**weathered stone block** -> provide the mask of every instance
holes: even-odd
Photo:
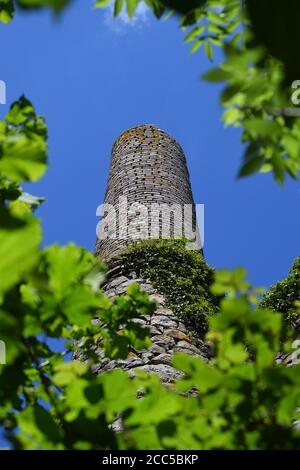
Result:
[[[135,369],[131,369],[128,374],[132,377],[136,376],[136,371],[138,370],[158,374],[162,382],[169,383],[175,382],[177,380],[182,377],[183,377],[183,373],[180,372],[173,367],[169,365],[165,364],[148,364],[146,365]]]

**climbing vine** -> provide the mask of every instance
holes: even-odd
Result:
[[[132,245],[119,257],[124,275],[129,275],[134,271],[138,277],[149,280],[155,289],[165,296],[167,306],[173,310],[184,323],[198,334],[203,334],[207,328],[208,318],[218,310],[218,298],[210,294],[210,287],[214,280],[214,270],[205,262],[202,253],[186,249],[185,240],[146,240]]]

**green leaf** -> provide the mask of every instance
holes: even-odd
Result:
[[[106,7],[111,4],[113,0],[97,0],[94,4],[94,8],[102,8]]]
[[[126,336],[119,334],[113,333],[115,332],[110,331],[104,339],[103,345],[106,356],[112,359],[126,359],[128,356],[128,352],[129,340]]]
[[[42,407],[36,404],[34,407],[34,418],[37,428],[46,436],[51,440],[55,442],[59,440],[60,436],[60,431],[52,416]]]
[[[203,74],[202,78],[203,78],[208,81],[213,82],[221,82],[227,80],[229,76],[229,73],[226,71],[220,68],[214,68],[216,69],[212,69]]]
[[[65,298],[61,306],[61,308],[67,317],[70,324],[75,324],[81,326],[87,326],[96,313],[96,309],[102,307],[102,299],[94,294],[88,286],[84,285],[74,285],[71,290],[68,289],[65,293]]]
[[[226,127],[230,125],[240,126],[240,120],[243,116],[243,112],[239,109],[235,107],[233,107],[228,109],[223,113],[222,119],[224,120],[225,126]]]
[[[22,219],[15,217],[9,213],[8,209],[0,209],[0,292],[4,292],[18,282],[34,265],[37,261],[39,255],[38,251],[38,247],[41,240],[41,231],[39,221],[32,216],[28,215]]]
[[[180,410],[181,406],[180,402],[174,393],[171,393],[163,387],[161,385],[158,378],[154,376],[150,383],[151,385],[147,394],[142,399],[137,401],[135,408],[128,418],[125,420],[126,424],[133,425],[138,425],[138,423],[142,423],[146,425],[150,423],[158,423],[176,414]]]
[[[244,364],[248,357],[247,351],[246,353],[244,345],[240,344],[235,344],[233,345],[227,345],[225,355],[232,363],[237,364]]]
[[[47,167],[47,156],[44,142],[40,140],[32,140],[23,135],[19,136],[9,136],[2,144],[2,154],[0,157],[0,170],[7,177],[19,182],[24,181],[36,181],[43,175]]]
[[[58,386],[64,386],[69,384],[73,382],[78,377],[82,376],[88,372],[88,366],[82,362],[73,360],[72,362],[57,365],[54,369],[53,382]]]
[[[56,13],[58,13],[66,7],[73,0],[18,0],[18,4],[23,8],[27,9],[34,8],[32,9],[39,8],[50,8]]]
[[[140,2],[140,0],[126,0],[126,7],[128,15],[130,18],[133,17],[134,14],[138,5]]]
[[[190,389],[193,386],[197,387],[200,392],[205,393],[209,390],[219,387],[222,382],[224,378],[222,372],[213,367],[206,365],[202,359],[194,357],[189,356],[184,353],[175,353],[173,360],[173,365],[178,369],[182,371],[187,374],[187,378],[178,382],[183,384],[186,380],[189,384]]]
[[[264,157],[262,156],[257,156],[250,160],[251,161],[246,161],[242,166],[239,172],[239,177],[249,176],[249,175],[259,171],[264,161]]]
[[[127,324],[126,328],[125,333],[129,340],[131,345],[137,350],[146,349],[150,347],[151,346],[151,342],[149,334],[149,329],[138,324],[138,323],[131,322]]]
[[[276,415],[278,422],[287,426],[292,426],[292,423],[295,416],[295,412],[300,403],[299,396],[299,389],[291,387],[289,391],[283,396],[279,403],[278,409],[277,410]]]
[[[115,0],[114,11],[114,16],[116,17],[121,13],[123,6],[123,0]]]
[[[56,444],[61,438],[61,431],[51,415],[41,406],[35,403],[33,406],[26,409],[19,414],[18,419],[18,423],[20,428],[23,441],[28,449],[35,449],[44,448],[49,449],[49,440]]]
[[[109,421],[111,421],[115,418],[116,414],[121,412],[136,405],[136,388],[128,376],[128,374],[124,371],[116,369],[108,373],[104,373],[100,378],[100,381],[103,385],[105,401],[105,412]]]
[[[93,292],[95,293],[99,291],[101,285],[105,279],[104,266],[101,266],[100,263],[93,268],[92,268],[90,272],[86,275],[83,282],[88,285],[89,285]]]
[[[194,28],[187,34],[187,35],[184,40],[185,43],[187,43],[193,40],[197,37],[201,35],[205,30],[205,26],[199,26]]]
[[[210,61],[213,61],[214,56],[214,52],[213,47],[210,41],[208,40],[206,40],[204,45],[205,49],[206,56],[208,57]]]
[[[210,37],[210,40],[211,44],[219,47],[223,47],[224,46],[224,42],[220,38],[216,37]]]
[[[219,26],[215,24],[208,24],[207,28],[210,33],[215,34],[222,37],[223,36],[227,35],[226,34],[224,31],[224,29]]]
[[[145,2],[153,12],[157,18],[161,18],[166,8],[166,5],[164,1],[162,0],[145,0]],[[172,13],[171,9],[168,13],[168,15],[171,15]]]
[[[36,116],[34,109],[29,101],[23,96],[17,102],[13,103],[8,114],[6,116],[7,126],[4,122],[0,134],[0,170],[4,176],[17,182],[24,181],[34,181],[40,178],[44,173],[47,167],[47,147],[46,143],[47,135],[47,129],[42,118]]]
[[[239,93],[240,91],[240,87],[236,85],[232,85],[234,86],[229,86],[224,89],[221,94],[220,101],[223,106],[226,106],[231,104],[231,101],[232,99],[234,104],[234,100]]]
[[[8,201],[12,201],[17,199],[21,196],[22,192],[22,190],[18,184],[14,182],[11,182],[5,178],[0,176],[0,199]]]
[[[252,118],[244,122],[244,126],[253,138],[257,138],[258,135],[266,139],[276,140],[280,136],[281,132],[280,126],[274,121],[268,121],[265,119]]]
[[[91,275],[91,271],[95,269],[99,264],[92,254],[91,254],[71,243],[63,248],[57,244],[45,249],[44,254],[47,265],[47,269],[49,278],[49,284],[53,292],[54,296],[57,300],[61,300],[71,292],[72,292],[73,286],[81,280],[85,279],[86,284],[90,285],[96,281],[85,277]]]
[[[12,104],[8,113],[5,117],[5,120],[10,124],[15,126],[19,126],[35,116],[34,108],[30,102],[23,95],[20,99]]]
[[[270,162],[272,166],[276,181],[280,184],[284,184],[286,166],[285,165],[285,161],[278,152],[274,152],[270,160]]]
[[[205,40],[200,38],[196,40],[193,44],[190,50],[190,53],[193,54],[201,47],[204,41]]]
[[[14,5],[12,0],[0,0],[0,21],[5,24],[9,23],[12,19],[14,15]]]

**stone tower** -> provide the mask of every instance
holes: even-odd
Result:
[[[96,255],[105,260],[108,264],[126,249],[127,245],[142,239],[184,237],[199,243],[195,213],[195,208],[185,156],[179,144],[165,132],[152,125],[142,125],[130,129],[121,134],[113,146],[111,157],[110,169],[104,205],[101,214],[102,218],[97,233],[101,235],[96,244]],[[103,288],[110,298],[124,293],[129,284],[136,282],[157,302],[157,311],[150,317],[136,320],[150,327],[152,346],[148,351],[133,351],[126,360],[112,361],[106,357],[96,369],[98,373],[118,366],[128,370],[132,376],[136,368],[158,373],[164,383],[172,382],[181,375],[169,364],[173,352],[182,351],[195,355],[208,356],[208,352],[202,340],[194,338],[183,323],[181,323],[172,310],[168,309],[163,295],[157,292],[147,280],[138,278],[134,272],[129,276],[124,276],[120,267],[114,264],[108,275],[107,283]]]
[[[96,245],[96,254],[107,261],[114,255],[121,252],[128,244],[141,239],[158,238],[159,234],[164,238],[169,238],[175,236],[194,239],[200,248],[199,237],[196,225],[195,208],[185,156],[183,151],[179,144],[165,132],[152,125],[142,125],[125,131],[117,140],[112,149],[110,170],[104,204],[113,206],[115,212],[107,214],[100,225],[101,236]],[[112,230],[116,230],[116,237],[105,238]]]

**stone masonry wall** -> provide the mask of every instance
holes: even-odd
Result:
[[[142,290],[148,292],[150,298],[157,303],[157,311],[152,315],[135,319],[135,321],[150,328],[150,334],[152,345],[150,349],[137,351],[132,348],[127,359],[123,360],[111,360],[104,357],[103,351],[99,349],[98,353],[101,357],[101,363],[93,367],[94,371],[98,373],[111,370],[116,367],[120,367],[128,371],[130,376],[134,376],[136,369],[157,373],[164,384],[169,384],[173,382],[181,376],[179,372],[171,366],[171,362],[172,354],[176,352],[184,352],[202,357],[206,360],[210,355],[209,350],[201,339],[193,337],[182,322],[181,323],[171,309],[167,309],[164,297],[156,292],[149,282],[139,278],[133,273],[128,277],[124,276],[119,272],[114,270],[115,274],[109,278],[109,280],[104,287],[106,294],[111,298],[117,295],[121,295],[125,293],[128,286],[132,283],[139,283]],[[100,321],[95,320],[96,323]]]

